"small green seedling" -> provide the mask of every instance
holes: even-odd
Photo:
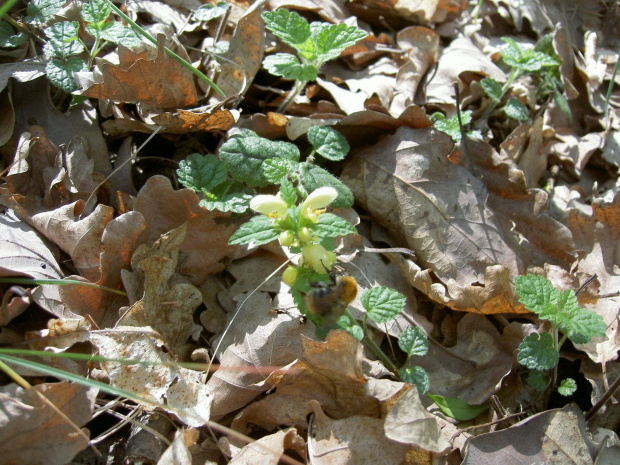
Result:
[[[360,40],[366,37],[367,33],[355,26],[348,26],[344,23],[336,24],[331,24],[323,22],[315,22],[309,23],[297,13],[282,8],[275,11],[262,13],[266,28],[282,41],[296,50],[299,58],[289,53],[279,53],[266,57],[263,61],[263,65],[271,74],[296,81],[293,90],[277,111],[284,112],[292,100],[301,93],[307,82],[316,80],[319,69],[325,62],[339,57],[340,53]]]
[[[299,149],[293,143],[282,141],[274,141],[261,137],[249,130],[242,130],[234,134],[220,148],[219,159],[214,155],[205,155],[193,154],[180,163],[177,172],[180,183],[205,194],[205,198],[200,205],[207,209],[243,213],[249,208],[251,200],[255,192],[253,188],[279,184],[281,198],[291,205],[296,203],[298,195],[304,198],[311,192],[321,187],[333,187],[339,194],[333,203],[333,207],[349,207],[353,205],[353,195],[346,185],[326,170],[314,163],[317,156],[329,161],[339,161],[345,158],[349,151],[349,146],[346,140],[339,132],[328,126],[314,126],[308,130],[308,138],[312,146],[312,152],[302,162]]]
[[[559,350],[567,338],[577,344],[583,344],[589,342],[592,337],[604,337],[606,330],[606,325],[601,316],[590,310],[579,307],[575,293],[570,288],[561,292],[555,288],[549,280],[541,276],[529,275],[515,278],[516,291],[519,297],[519,301],[529,310],[537,314],[542,319],[550,321],[552,326],[551,333],[544,332],[531,334],[525,338],[519,347],[517,361],[531,370],[527,380],[532,387],[542,392],[550,384],[545,372],[554,369],[552,380],[556,379]],[[568,378],[561,381],[558,391],[563,395],[571,395],[577,388],[574,380]],[[562,333],[561,340],[558,333]]]
[[[448,119],[441,113],[437,112],[430,115],[430,121],[434,124],[435,128],[447,134],[457,143],[461,141],[462,135],[457,114]],[[467,126],[472,121],[472,111],[466,110],[461,113],[462,122],[463,126]],[[481,138],[481,135],[479,131],[467,131],[465,135],[475,138]]]
[[[498,81],[489,77],[482,79],[481,86],[492,102],[481,119],[485,122],[491,114],[500,103],[516,79],[527,74],[534,76],[537,80],[537,100],[542,100],[552,95],[558,105],[566,114],[570,116],[570,110],[567,102],[562,93],[562,84],[559,70],[560,58],[555,54],[552,44],[552,35],[548,34],[539,41],[533,49],[519,44],[510,38],[501,38],[507,45],[501,51],[502,62],[510,68],[509,76],[503,87]],[[530,109],[517,98],[511,97],[504,103],[503,110],[507,116],[518,121],[527,121],[530,116]]]

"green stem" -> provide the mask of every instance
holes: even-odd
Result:
[[[553,339],[553,344],[555,348],[558,352],[559,354],[559,348],[560,346],[558,340],[558,331],[557,327],[554,326],[552,333]],[[558,373],[558,363],[556,363],[553,368],[553,370],[551,382],[551,386],[556,386],[557,379]]]
[[[164,47],[165,52],[174,59],[176,60],[183,66],[209,85],[211,87],[224,98],[225,96],[224,92],[211,80],[207,76],[181,57],[167,47]],[[110,5],[113,11],[128,23],[141,35],[154,44],[157,45],[157,40],[149,34],[141,27],[133,21],[109,0],[106,0]]]
[[[481,119],[483,121],[487,121],[490,116],[504,96],[505,94],[516,78],[519,71],[519,68],[512,68],[511,72],[507,81],[502,88],[502,92],[498,101],[493,101],[491,105],[487,109],[483,115]]]
[[[365,318],[362,324],[364,332],[364,338],[360,341],[367,345],[373,352],[392,373],[399,377],[398,371],[395,365],[381,349],[368,335],[367,319]],[[353,317],[346,309],[344,314],[348,317],[352,325],[357,324],[356,320]]]
[[[295,80],[295,84],[293,89],[288,96],[277,109],[277,113],[282,113],[282,115],[294,100],[301,92],[304,88],[307,82],[308,81],[303,81]]]

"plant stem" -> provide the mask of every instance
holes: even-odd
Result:
[[[226,97],[224,93],[216,84],[200,71],[167,47],[164,47],[165,52],[174,59],[178,61],[184,67],[189,70],[199,78],[204,81],[218,93],[223,97]],[[107,0],[113,11],[128,23],[141,35],[154,44],[157,45],[157,40],[147,33],[143,28],[133,21],[109,0]]]
[[[284,113],[288,107],[301,92],[305,87],[307,81],[302,81],[296,80],[294,87],[287,97],[277,109],[277,113]]]
[[[361,342],[365,343],[390,371],[400,378],[397,368],[394,364],[381,349],[368,335],[367,321],[365,319],[362,324],[364,332],[364,337]],[[347,309],[344,314],[345,314],[351,323],[351,325],[357,325],[357,322]]]
[[[502,88],[501,96],[497,101],[493,101],[491,105],[487,109],[483,115],[481,119],[483,121],[487,121],[490,116],[497,106],[502,99],[505,94],[516,78],[519,71],[517,67],[511,69],[511,72],[506,82]]]

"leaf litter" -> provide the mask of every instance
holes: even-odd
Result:
[[[617,378],[618,374],[618,187],[619,93],[617,24],[620,8],[617,2],[503,1],[423,1],[394,6],[372,0],[346,2],[297,0],[217,3],[181,2],[131,2],[124,12],[148,31],[156,44],[143,40],[113,16],[103,0],[69,2],[32,0],[25,11],[13,8],[0,24],[2,130],[0,137],[3,170],[0,269],[2,279],[1,349],[44,350],[50,355],[94,354],[105,358],[88,362],[54,357],[21,356],[128,392],[119,413],[165,416],[177,430],[166,429],[169,448],[150,457],[151,463],[277,463],[281,460],[321,463],[483,463],[536,457],[546,463],[613,463],[618,454]],[[322,125],[336,128],[353,149],[344,162],[334,154],[322,166],[298,165],[310,192],[338,175],[356,203],[332,211],[353,222],[361,236],[334,240],[342,272],[357,278],[359,293],[349,306],[353,317],[362,322],[367,312],[360,297],[367,288],[390,286],[407,298],[403,313],[385,325],[368,320],[369,335],[398,365],[426,370],[433,400],[399,379],[367,347],[342,330],[318,339],[313,322],[306,321],[277,271],[292,257],[271,244],[231,246],[228,239],[247,218],[226,203],[265,185],[262,165],[285,145],[269,145],[265,139],[293,142],[305,156],[314,144],[311,128]],[[0,400],[3,410],[0,449],[10,463],[98,463],[74,428],[87,428],[92,444],[109,460],[126,461],[124,423],[115,418],[109,439],[102,422],[111,393],[66,382],[13,363],[14,379],[4,378]],[[529,273],[546,277],[557,289],[578,291],[579,304],[603,318],[606,336],[561,346],[558,379],[576,378],[577,393],[565,398],[534,390],[517,358],[520,343],[548,330],[519,300],[513,279]],[[249,130],[268,150],[253,161],[244,186],[226,177],[204,191],[182,188],[175,168],[192,154],[218,154],[221,145],[242,135]],[[362,39],[316,67],[300,93],[291,99],[291,81],[268,72],[311,57],[329,23]],[[262,14],[285,8],[312,24],[314,41],[295,44],[299,60]],[[396,340],[412,325],[420,328],[430,341],[427,355],[397,355]],[[124,296],[77,284],[9,284],[16,277],[75,280],[123,291]],[[452,399],[485,410],[473,420],[458,421],[446,413]],[[511,73],[542,49],[558,69],[545,74],[529,62],[527,72]],[[198,68],[223,91],[224,98],[173,59],[167,48]],[[31,389],[44,394],[66,417],[49,409]],[[609,392],[613,400],[583,416]],[[457,120],[467,114],[472,123],[461,130]],[[380,255],[362,251],[383,247],[394,251]],[[96,33],[110,40],[100,49]],[[76,33],[82,42],[62,42]]]

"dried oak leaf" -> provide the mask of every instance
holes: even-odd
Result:
[[[593,340],[586,344],[578,346],[580,350],[584,350],[595,363],[604,363],[617,359],[620,345],[620,335],[617,314],[620,303],[620,298],[616,295],[620,287],[620,274],[617,269],[620,264],[617,253],[620,234],[620,193],[616,192],[613,200],[609,201],[602,198],[595,199],[592,203],[592,213],[588,215],[576,209],[570,211],[566,222],[572,233],[575,240],[575,247],[583,257],[579,262],[577,272],[586,276],[598,275],[601,294],[609,294],[604,298],[600,298],[596,304],[587,306],[602,317],[607,325],[606,338]]]
[[[151,326],[162,335],[167,347],[176,355],[183,359],[189,357],[190,347],[187,342],[190,337],[196,340],[201,328],[193,323],[193,313],[203,300],[198,289],[190,284],[182,282],[183,278],[178,274],[179,248],[185,239],[187,224],[184,224],[162,236],[151,248],[143,244],[134,252],[132,263],[138,281],[143,284],[143,297],[124,312],[117,324],[124,326]]]
[[[123,46],[119,46],[119,66],[97,59],[96,64],[101,74],[95,77],[96,83],[84,91],[82,95],[87,97],[125,102],[139,102],[156,108],[180,108],[193,106],[197,100],[197,94],[194,82],[194,75],[166,53],[164,49],[165,36],[158,35],[157,55],[154,60],[149,60],[145,52],[135,53]]]
[[[305,337],[301,338],[303,357],[285,369],[273,373],[264,384],[277,389],[273,393],[247,407],[235,419],[232,425],[233,429],[245,431],[249,423],[271,430],[281,425],[295,426],[305,428],[307,424],[308,402],[314,400],[318,401],[325,412],[333,418],[339,419],[355,416],[380,417],[379,400],[368,395],[365,389],[367,381],[362,372],[362,345],[345,331],[330,331],[326,341],[316,341]]]
[[[509,278],[519,274],[522,263],[506,241],[512,230],[505,230],[488,203],[489,194],[483,183],[465,169],[449,161],[447,157],[453,147],[449,137],[432,129],[399,128],[393,136],[389,136],[378,144],[355,154],[345,165],[342,178],[352,190],[357,200],[402,243],[407,244],[416,254],[421,265],[432,270],[446,288],[450,300],[467,294],[466,288],[471,290],[469,299],[458,298],[449,305],[455,309],[485,313],[514,312],[517,305],[511,295]],[[496,270],[492,272],[503,280],[495,284],[496,290],[493,295],[481,295],[481,285],[486,285],[486,269],[500,266],[506,273]]]
[[[71,461],[76,454],[88,446],[88,442],[83,436],[76,434],[75,425],[81,427],[91,419],[98,390],[94,388],[86,388],[76,383],[61,382],[40,384],[29,390],[25,390],[13,383],[0,387],[0,453],[3,463],[29,464],[42,463],[53,465],[63,465]],[[42,401],[38,393],[43,395],[54,404],[74,423],[73,425]]]
[[[138,194],[133,204],[134,210],[142,214],[146,222],[146,228],[140,237],[141,242],[151,245],[162,235],[187,222],[187,232],[183,243],[180,248],[181,260],[180,272],[194,285],[200,286],[208,276],[221,271],[225,266],[219,262],[231,251],[228,240],[234,229],[234,225],[227,226],[218,222],[224,218],[228,218],[229,214],[216,211],[209,211],[199,206],[199,198],[192,189],[182,189],[175,191],[167,178],[158,175],[149,178]]]

